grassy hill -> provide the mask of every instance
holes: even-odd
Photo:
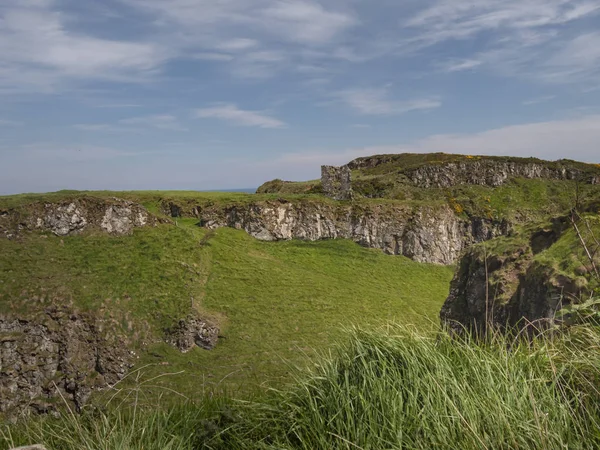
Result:
[[[27,318],[51,305],[66,305],[78,311],[88,311],[111,320],[115,333],[123,334],[140,356],[134,369],[140,369],[138,382],[165,373],[180,373],[157,380],[156,397],[168,387],[190,398],[201,396],[208,390],[253,391],[258,387],[280,385],[288,381],[289,365],[304,365],[315,350],[325,350],[340,334],[340,329],[357,323],[366,326],[397,322],[427,328],[438,323],[437,314],[446,296],[453,268],[419,264],[406,258],[388,256],[343,240],[316,242],[261,242],[238,230],[222,229],[211,231],[198,227],[196,219],[180,219],[175,222],[137,229],[129,236],[111,236],[90,230],[80,235],[60,237],[41,232],[24,233],[18,240],[0,240],[0,312]],[[214,351],[195,349],[186,355],[162,341],[164,329],[195,311],[222,326],[221,338]],[[158,213],[158,203],[166,199],[205,201],[243,201],[248,197],[241,194],[145,193],[86,193],[95,196],[118,196],[140,201]],[[22,205],[33,200],[54,200],[70,198],[76,193],[61,193],[0,198],[0,209]],[[131,377],[121,386],[135,385]]]

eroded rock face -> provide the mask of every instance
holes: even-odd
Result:
[[[118,205],[112,205],[107,208],[101,223],[100,227],[108,233],[117,234],[130,234],[134,227],[141,227],[147,224],[148,220],[148,213],[144,210],[139,208],[135,208],[133,204],[124,206]]]
[[[351,169],[346,165],[341,167],[329,166],[321,166],[321,182],[323,191],[325,195],[336,200],[351,200],[353,197],[351,175]]]
[[[24,230],[40,230],[49,231],[58,236],[65,236],[78,234],[87,229],[97,229],[108,233],[117,235],[130,234],[134,228],[157,224],[161,221],[153,216],[142,206],[129,201],[115,198],[105,199],[90,197],[83,197],[70,201],[51,203],[34,203],[14,210],[4,211],[0,214],[0,236],[11,238]]]
[[[181,320],[172,328],[166,330],[167,342],[176,347],[183,353],[186,353],[196,346],[206,350],[212,350],[217,344],[220,329],[208,321],[198,317],[191,316]]]
[[[560,237],[561,227],[565,227],[564,222],[555,222],[555,229],[542,230],[532,233],[529,243],[508,247],[500,253],[490,253],[480,246],[471,247],[461,259],[450,288],[450,293],[440,312],[441,323],[459,334],[465,330],[485,334],[491,329],[503,331],[512,328],[544,329],[550,324],[558,310],[569,303],[572,298],[581,298],[586,295],[585,284],[575,277],[570,278],[557,272],[556,268],[535,260],[535,254],[552,245]]]
[[[469,184],[496,187],[506,183],[509,179],[516,178],[560,180],[575,180],[581,173],[575,169],[567,167],[551,167],[546,164],[505,162],[486,160],[476,160],[472,161],[446,163],[437,165],[427,165],[403,172],[413,184],[425,188],[447,188],[463,184]]]
[[[87,221],[84,212],[80,209],[76,203],[72,202],[65,205],[55,205],[47,204],[44,216],[36,218],[36,227],[50,229],[55,235],[62,236],[79,233],[86,227]]]
[[[34,412],[45,413],[53,409],[51,400],[62,397],[71,401],[77,409],[81,408],[94,390],[104,388],[120,380],[131,366],[134,355],[123,343],[120,338],[103,330],[103,323],[91,316],[74,312],[64,308],[50,308],[35,318],[26,320],[10,316],[0,316],[0,413]]]
[[[208,228],[230,227],[244,230],[257,239],[268,241],[299,239],[303,240],[350,239],[366,247],[380,249],[391,255],[403,255],[419,262],[442,264],[453,264],[465,248],[475,242],[508,233],[511,227],[505,222],[497,222],[480,219],[470,221],[460,218],[448,206],[422,207],[416,209],[403,205],[336,205],[308,201],[292,202],[281,200],[274,202],[259,202],[247,205],[239,205],[222,208],[206,208],[200,211],[201,224]]]

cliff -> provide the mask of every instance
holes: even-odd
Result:
[[[404,154],[380,155],[358,158],[339,168],[323,166],[321,181],[296,183],[277,180],[263,184],[256,192],[281,194],[288,193],[321,192],[334,199],[361,198],[420,199],[430,197],[432,191],[449,189],[452,196],[466,187],[496,188],[518,180],[538,180],[548,182],[568,182],[587,186],[600,184],[600,165],[583,163],[569,160],[548,161],[532,158],[457,155],[440,153],[428,154]]]
[[[299,239],[312,241],[330,239],[350,239],[365,247],[380,249],[389,255],[403,255],[419,262],[442,264],[453,264],[463,250],[472,244],[508,233],[511,227],[508,221],[461,217],[446,204],[440,203],[433,205],[415,205],[396,203],[383,204],[371,203],[341,203],[312,199],[299,199],[293,200],[279,199],[229,205],[189,206],[185,207],[171,202],[162,206],[165,212],[178,215],[191,215],[200,218],[200,225],[212,229],[223,227],[241,229],[259,240],[269,241]]]
[[[450,287],[450,293],[440,312],[442,324],[459,333],[465,330],[484,334],[491,329],[503,331],[525,328],[532,330],[544,329],[551,325],[558,310],[570,304],[585,301],[597,288],[600,280],[594,278],[589,261],[567,218],[562,216],[542,226],[522,230],[511,237],[502,237],[474,246],[467,250],[461,259]],[[597,213],[587,217],[591,232],[600,228]],[[592,253],[596,259],[596,263],[600,262],[597,246],[589,234],[585,235],[592,245]]]
[[[78,196],[70,199],[66,199],[56,202],[33,202],[0,211],[0,237],[12,238],[24,231],[49,231],[58,236],[78,234],[86,230],[98,230],[110,234],[119,235],[130,234],[135,227],[154,226],[162,220],[148,213],[144,207],[131,201],[117,198],[100,198],[89,196]]]

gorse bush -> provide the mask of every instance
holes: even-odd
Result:
[[[18,429],[20,440],[47,441],[52,449],[160,448],[195,449],[413,449],[577,449],[600,447],[600,330],[588,325],[536,338],[532,343],[494,335],[483,342],[453,339],[444,334],[423,334],[405,327],[391,327],[385,331],[353,330],[347,343],[330,356],[322,359],[311,373],[302,375],[291,388],[272,392],[255,402],[224,400],[216,407],[184,407],[168,412],[141,413],[133,424],[132,416],[122,412],[102,417],[96,421],[83,420],[42,421]],[[86,435],[73,445],[71,435]],[[107,446],[107,442],[126,442],[125,446]]]

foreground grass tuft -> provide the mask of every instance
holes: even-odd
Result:
[[[600,444],[600,392],[600,331],[593,327],[576,327],[566,334],[542,337],[532,343],[516,342],[497,336],[479,345],[468,340],[456,341],[443,334],[424,334],[407,327],[394,326],[382,331],[353,330],[347,344],[339,348],[336,355],[323,358],[312,372],[301,376],[293,388],[276,391],[253,402],[207,399],[204,405],[172,408],[166,411],[120,411],[99,415],[96,419],[67,417],[63,419],[32,422],[23,428],[6,428],[3,434],[17,436],[12,443],[43,441],[54,449],[162,448],[183,449],[205,448],[218,449],[432,449],[522,449],[597,448]]]

